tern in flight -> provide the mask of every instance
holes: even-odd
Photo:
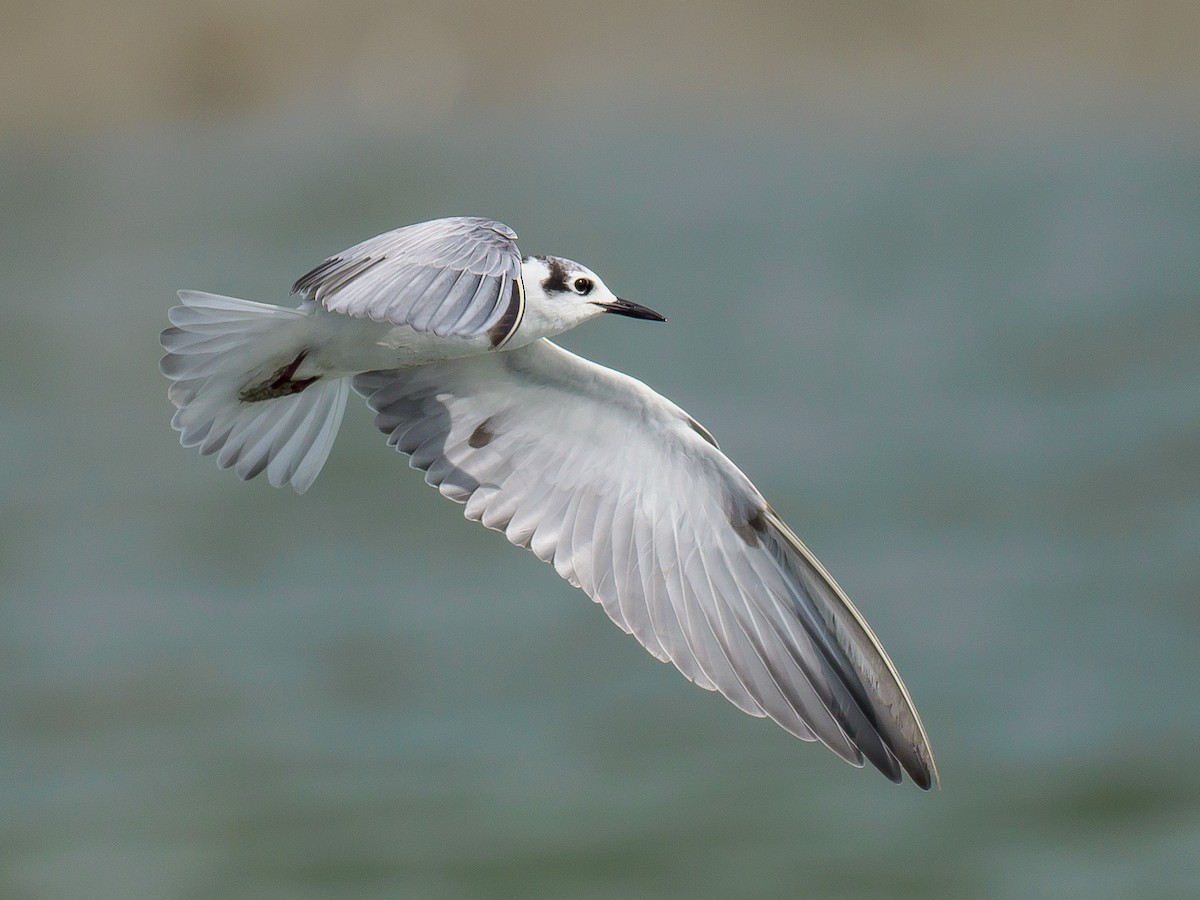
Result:
[[[248,480],[265,471],[269,483],[305,492],[329,455],[351,388],[365,397],[379,429],[442,494],[465,505],[465,515],[530,550],[597,602],[620,628],[704,689],[718,691],[747,714],[768,717],[802,741],[818,740],[854,766],[868,761],[896,783],[906,775],[925,790],[938,778],[928,739],[906,688],[872,629],[830,575],[696,419],[640,381],[563,350],[549,339],[603,313],[664,322],[659,312],[615,296],[597,275],[581,264],[556,256],[522,256],[511,228],[490,219],[461,216],[412,225],[374,237],[326,260],[294,283],[298,309],[184,290],[161,339],[180,441]]]

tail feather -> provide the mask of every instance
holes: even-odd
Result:
[[[201,455],[215,455],[220,468],[231,468],[246,481],[264,472],[273,486],[289,484],[301,494],[311,486],[327,458],[341,421],[349,391],[349,379],[335,377],[297,382],[293,392],[253,401],[244,398],[270,380],[307,348],[297,342],[297,329],[286,327],[306,316],[302,311],[185,290],[178,295],[183,303],[168,312],[173,326],[162,333],[161,342],[166,353],[159,366],[172,383],[167,394],[177,409],[172,421],[184,447],[198,447]]]

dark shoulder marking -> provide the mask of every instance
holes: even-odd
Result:
[[[498,349],[512,337],[523,318],[525,305],[525,297],[523,285],[520,278],[514,278],[507,307],[499,320],[487,331],[493,349]]]
[[[561,259],[554,257],[546,257],[545,261],[548,268],[548,275],[542,282],[542,286],[546,293],[563,292],[570,290],[567,284],[568,271]]]
[[[768,526],[765,509],[758,507],[745,520],[731,513],[730,523],[734,530],[745,543],[752,547],[758,546],[759,536],[765,533]]]
[[[494,417],[489,417],[479,424],[474,430],[468,440],[468,444],[471,448],[478,449],[486,446],[494,439],[495,435],[493,428],[493,423]]]

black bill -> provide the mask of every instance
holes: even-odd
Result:
[[[665,322],[667,317],[645,306],[623,299],[618,299],[609,303],[596,303],[607,312],[634,318]]]

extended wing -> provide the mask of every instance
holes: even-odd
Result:
[[[529,549],[600,604],[616,624],[701,687],[719,691],[746,713],[769,717],[802,740],[818,739],[851,764],[862,765],[864,756],[894,782],[905,772],[923,789],[937,780],[931,749],[907,691],[879,642],[847,597],[746,478],[686,413],[633,378],[591,363],[543,340],[517,350],[410,369],[360,374],[354,385],[377,413],[376,424],[442,494],[467,505],[464,514]]]
[[[292,290],[334,312],[402,325],[440,336],[475,337],[486,333],[497,346],[515,331],[523,311],[524,296],[520,278],[521,258],[516,245],[517,235],[506,225],[482,217],[445,218],[401,228],[369,239],[330,258],[296,281]]]

